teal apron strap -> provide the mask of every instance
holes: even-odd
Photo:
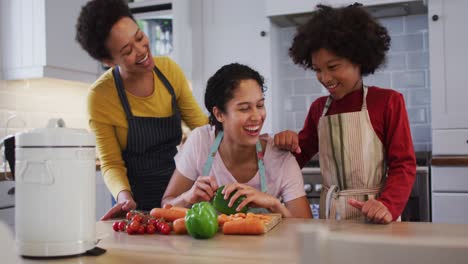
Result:
[[[224,134],[221,130],[216,137],[216,138],[213,144],[210,149],[210,152],[206,161],[203,168],[203,176],[208,176],[212,166],[213,160],[216,154]],[[267,192],[266,178],[265,173],[265,169],[263,159],[263,154],[262,147],[259,140],[256,144],[257,161],[260,177],[261,191],[263,192]]]
[[[260,177],[261,191],[266,193],[267,191],[266,178],[265,173],[265,169],[263,159],[263,153],[261,144],[259,139],[256,144],[257,160],[259,171]]]
[[[203,176],[210,176],[208,175],[210,171],[212,166],[213,160],[216,154],[219,147],[221,141],[223,137],[224,132],[222,131],[220,131],[217,136],[213,144],[210,149],[210,152],[206,161],[204,165],[203,172]]]

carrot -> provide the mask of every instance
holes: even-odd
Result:
[[[188,208],[181,207],[177,207],[170,204],[165,204],[163,207],[163,209],[168,209],[181,211],[186,212],[188,211]]]
[[[223,224],[231,220],[231,218],[225,214],[220,214],[218,217],[218,221],[219,225],[222,225],[220,226],[225,225]]]
[[[173,206],[169,209],[172,210],[180,211],[185,213],[190,209],[182,207],[177,207]]]
[[[186,212],[179,210],[174,210],[173,207],[170,209],[158,208],[154,208],[150,211],[150,215],[157,218],[163,218],[168,221],[173,221],[180,218],[184,218],[186,213]]]
[[[176,234],[186,234],[187,232],[187,230],[185,224],[185,219],[183,218],[178,218],[180,219],[176,219],[173,223],[173,229]]]
[[[253,235],[257,235],[265,233],[265,227],[264,222],[260,220],[255,218],[247,218],[249,219],[244,219],[226,222],[224,223],[223,228],[223,233],[226,234]]]

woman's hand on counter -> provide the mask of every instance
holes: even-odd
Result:
[[[377,200],[373,199],[364,202],[353,199],[349,199],[348,203],[352,206],[360,210],[365,216],[369,221],[376,223],[383,224],[390,224],[393,218],[387,207],[381,202]]]
[[[133,197],[129,191],[125,190],[123,190],[118,194],[117,198],[117,202],[101,219],[102,221],[121,216],[124,216],[128,211],[136,209],[136,203],[133,198]]]

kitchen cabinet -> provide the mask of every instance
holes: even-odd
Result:
[[[288,1],[280,0],[267,0],[266,11],[267,16],[275,16],[284,15],[299,14],[303,13],[310,12],[315,8],[317,4],[321,4],[330,5],[335,7],[344,6],[353,4],[357,1],[354,0],[295,0],[293,3]],[[366,6],[370,6],[385,5],[411,2],[420,1],[422,0],[362,0],[358,2]]]
[[[198,48],[194,50],[193,58],[194,72],[192,82],[194,94],[198,101],[202,103],[207,80],[223,65],[236,62],[250,66],[264,76],[268,87],[271,78],[270,69],[270,22],[265,13],[265,0],[252,1],[248,0],[240,0],[236,1],[224,0],[203,0],[198,2],[198,6],[192,8],[191,15],[196,20],[192,20],[192,34],[194,34],[193,45]],[[264,125],[264,131],[268,129],[269,125],[268,120]],[[266,99],[266,104],[272,106],[268,101],[272,98],[267,96]],[[267,111],[272,110],[272,107],[267,107]]]
[[[75,40],[75,25],[81,8],[88,0],[63,1],[59,0],[1,0],[0,5],[1,28],[2,54],[2,77],[7,80],[12,80],[47,77],[86,82],[92,82],[98,77],[100,70],[99,63],[90,57],[79,45]]]
[[[112,209],[112,196],[104,182],[101,171],[100,170],[96,172],[96,220],[99,220],[111,207]]]
[[[466,10],[468,10],[468,1],[462,0],[454,0],[450,1],[438,0],[430,0],[428,3],[430,66],[430,72],[431,94],[432,100],[431,107],[432,111],[433,147],[433,154],[438,155],[463,154],[468,154],[468,116],[466,113],[466,98],[468,98],[468,89],[465,88],[467,82],[465,68],[466,61],[468,61],[468,53],[465,51],[468,46],[468,31],[464,25],[468,25],[468,16],[466,16]]]
[[[432,195],[432,221],[436,223],[468,223],[468,211],[464,209],[468,203],[468,165],[460,166],[435,166],[433,165],[431,169],[431,177],[432,181],[431,185]]]

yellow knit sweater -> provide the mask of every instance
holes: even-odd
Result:
[[[101,164],[101,169],[106,185],[116,199],[119,192],[123,190],[131,190],[127,176],[126,169],[122,156],[122,150],[126,149],[127,141],[128,125],[123,107],[120,101],[112,73],[112,69],[108,69],[91,87],[88,96],[88,112],[89,124],[92,130],[96,135],[97,147]],[[201,110],[188,87],[188,83],[183,73],[177,64],[167,57],[155,57],[154,61],[156,65],[172,85],[176,95],[177,103],[182,119],[191,129],[208,123],[208,118]],[[126,92],[133,116],[152,117],[167,117],[172,115],[171,96],[169,92],[153,71],[154,85],[154,93],[146,97],[139,97]]]

